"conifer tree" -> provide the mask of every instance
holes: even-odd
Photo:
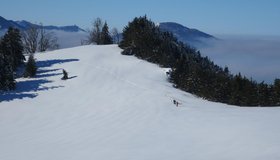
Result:
[[[112,37],[111,37],[109,32],[109,28],[106,21],[103,27],[102,26],[101,37],[101,44],[112,44],[113,42]]]
[[[236,75],[230,74],[228,67],[222,68],[214,63],[207,57],[201,56],[200,52],[187,45],[180,42],[170,33],[160,31],[159,27],[154,24],[151,20],[148,20],[146,16],[142,17],[136,17],[123,29],[123,39],[119,45],[123,50],[122,54],[127,55],[134,55],[139,58],[158,64],[161,66],[171,68],[171,72],[169,74],[169,79],[174,85],[174,86],[183,90],[194,94],[200,97],[213,101],[243,106],[255,106],[259,105],[264,106],[280,105],[280,80],[275,81],[274,85],[270,85],[263,83],[258,84],[258,83],[240,74]]]
[[[23,55],[23,50],[20,33],[18,29],[10,28],[9,28],[7,32],[4,36],[0,41],[0,90],[10,90],[15,89],[16,84],[15,81],[14,77],[14,73],[19,65],[22,64],[25,59]]]
[[[1,48],[0,50],[0,90],[5,90],[3,91],[11,90],[15,89],[15,82],[13,72],[12,64],[8,62],[7,56],[6,56],[1,52]]]
[[[1,43],[2,52],[5,54],[12,65],[13,72],[14,71],[15,71],[18,66],[24,62],[25,58],[23,54],[23,49],[20,32],[18,29],[12,28],[10,27],[7,32],[4,36]]]
[[[274,104],[276,105],[280,105],[280,79],[275,79],[274,84],[274,93],[273,98],[274,96]]]
[[[24,75],[24,77],[34,77],[36,74],[37,69],[36,64],[34,57],[34,56],[35,55],[31,54],[28,59],[25,70]]]

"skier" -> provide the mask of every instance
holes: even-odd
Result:
[[[178,101],[174,100],[173,99],[174,106],[175,104],[177,108],[178,107],[179,103]]]
[[[69,79],[68,78],[68,72],[67,74],[66,70],[63,69],[63,77],[60,79],[65,80]]]

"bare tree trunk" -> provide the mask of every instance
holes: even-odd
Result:
[[[25,30],[22,34],[23,41],[24,47],[25,52],[28,53],[35,53],[37,49],[38,40],[39,32],[38,27],[35,25],[31,25],[29,29]]]
[[[102,20],[100,18],[96,18],[92,24],[92,28],[88,31],[89,35],[88,34],[87,40],[82,41],[82,42],[84,45],[86,41],[87,44],[92,44],[94,43],[98,45],[101,43],[101,32],[103,24]]]
[[[42,24],[40,24],[40,28],[38,25],[34,25],[30,26],[30,28],[24,31],[23,31],[22,35],[24,48],[26,53],[34,53],[37,51],[43,52],[49,49],[57,49],[59,46],[57,42],[57,38],[54,34],[53,32],[49,32],[45,30]]]
[[[49,49],[57,49],[59,47],[57,43],[57,38],[54,34],[53,32],[47,32],[44,28],[42,24],[41,23],[40,32],[40,38],[39,43],[38,41],[39,46],[38,50],[41,52],[43,52]]]

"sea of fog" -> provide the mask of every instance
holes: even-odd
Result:
[[[280,78],[280,36],[226,36],[216,35],[220,39],[209,42],[207,42],[207,46],[201,47],[199,49],[203,56],[207,56],[217,64],[223,67],[227,65],[232,73],[236,74],[240,72],[243,75],[247,76],[248,78],[252,77],[256,81],[260,82],[264,81],[268,83],[273,83],[275,78]]]

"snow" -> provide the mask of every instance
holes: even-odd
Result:
[[[35,56],[40,67],[36,78],[25,79],[19,78],[17,90],[0,96],[1,101],[0,106],[0,160],[81,160],[85,159],[114,160],[207,160],[211,159],[220,160],[234,160],[238,159],[255,160],[275,160],[280,159],[280,129],[279,125],[280,115],[280,108],[263,108],[259,107],[253,108],[232,106],[206,101],[174,88],[167,80],[165,69],[131,56],[124,56],[120,54],[121,50],[116,45],[100,46],[91,45],[36,54]],[[62,74],[62,68],[66,70],[71,79],[65,81],[61,80]],[[181,103],[178,108],[172,103],[173,98]]]

